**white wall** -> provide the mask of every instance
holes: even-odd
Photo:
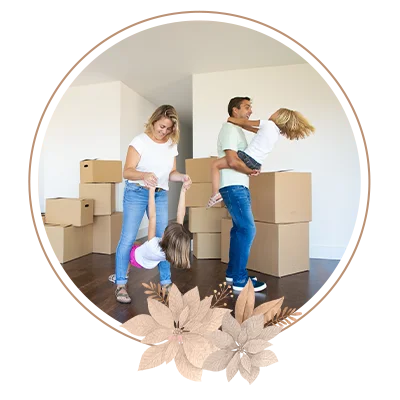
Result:
[[[44,197],[40,199],[42,211],[45,211],[45,199],[52,197],[79,197],[80,172],[79,167],[80,161],[87,158],[120,159],[120,82],[74,87],[69,88],[61,100],[52,117],[44,139],[41,155],[42,175],[39,181],[39,193]]]
[[[119,159],[124,164],[129,144],[135,136],[143,132],[145,123],[157,106],[147,100],[121,82],[108,83],[71,87],[64,95],[53,115],[46,133],[42,149],[39,170],[39,191],[41,211],[45,213],[45,199],[52,197],[79,197],[79,162],[84,158]],[[181,125],[181,140],[178,147],[179,153],[177,161],[178,170],[184,173],[184,159],[192,157],[192,135],[187,127]],[[173,182],[170,187],[169,202],[169,219],[175,219],[180,186]],[[118,185],[116,207],[118,211],[122,211],[124,181]],[[147,235],[148,220],[145,215],[138,231],[138,238]]]
[[[357,149],[352,131],[342,107],[329,87],[314,69],[307,64],[250,69],[193,75],[193,158],[217,155],[216,148],[217,138],[221,125],[227,118],[227,105],[230,98],[237,96],[249,96],[253,102],[253,112],[252,119],[266,119],[279,107],[293,108],[301,112],[314,124],[316,131],[315,135],[303,141],[293,142],[282,140],[268,157],[263,166],[263,171],[286,169],[312,172],[313,220],[310,225],[310,257],[316,258],[341,259],[352,233],[358,210],[360,190],[360,174]],[[249,132],[248,141],[253,136]]]

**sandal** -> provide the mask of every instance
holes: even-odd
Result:
[[[223,199],[220,193],[218,193],[214,195],[209,199],[206,209],[210,208],[219,203],[223,201]]]
[[[126,286],[118,286],[115,292],[116,300],[121,303],[126,304],[127,304],[131,303],[131,299],[128,294],[126,288]]]

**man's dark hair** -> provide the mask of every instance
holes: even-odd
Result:
[[[234,116],[232,115],[233,109],[234,107],[240,109],[241,103],[245,100],[250,101],[250,98],[248,97],[234,97],[229,101],[228,108],[228,113],[230,117]]]

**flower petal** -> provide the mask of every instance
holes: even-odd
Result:
[[[272,345],[267,341],[259,339],[255,339],[253,340],[249,340],[244,346],[244,350],[249,353],[254,354],[258,353],[262,351],[266,348]]]
[[[171,310],[163,304],[156,300],[152,299],[148,299],[148,307],[150,314],[154,319],[157,323],[166,328],[174,328],[174,321]]]
[[[277,326],[271,326],[264,328],[260,334],[257,338],[258,339],[265,340],[267,341],[273,338],[280,333],[281,329],[281,327]]]
[[[182,295],[179,290],[175,284],[173,284],[169,293],[168,298],[168,306],[172,313],[175,322],[176,321],[177,322],[180,315],[184,307],[183,302]]]
[[[240,325],[237,320],[233,318],[231,314],[228,313],[224,315],[222,322],[222,331],[223,331],[231,335],[236,342],[241,331]]]
[[[201,326],[196,329],[192,328],[191,332],[192,331],[195,331],[196,333],[203,334],[215,331],[221,326],[224,315],[231,312],[231,310],[227,309],[219,308],[215,308],[209,310],[206,315]]]
[[[205,338],[199,335],[195,334],[188,333],[183,336],[183,347],[186,356],[189,362],[198,368],[202,368],[204,361],[213,351],[213,347],[211,343]]]
[[[168,342],[168,345],[165,352],[165,356],[164,359],[166,363],[167,364],[174,359],[179,349],[179,344],[175,336],[173,339]]]
[[[145,344],[156,344],[164,341],[168,339],[172,334],[172,330],[167,328],[161,327],[157,329],[156,329],[148,334],[143,338],[141,342]]]
[[[238,337],[237,342],[242,345],[244,345],[247,341],[248,340],[247,331],[246,329],[242,329]]]
[[[218,351],[211,353],[204,362],[202,367],[204,370],[208,370],[213,371],[215,372],[224,370],[228,365],[231,360],[235,354],[235,352],[226,350],[218,350]]]
[[[189,319],[192,319],[194,316],[198,311],[199,306],[200,302],[200,298],[199,293],[197,285],[196,287],[192,289],[183,295],[183,305],[184,307],[189,306],[190,311],[189,315]]]
[[[251,362],[253,366],[258,367],[264,367],[272,364],[277,362],[278,360],[276,356],[272,351],[268,350],[261,351],[263,352],[258,353],[251,357]]]
[[[237,351],[229,363],[226,369],[226,373],[228,382],[235,376],[239,369],[240,361],[240,353],[238,352]]]
[[[241,364],[246,371],[250,374],[252,365],[252,362],[250,358],[247,354],[244,353],[242,356],[241,360]]]
[[[231,350],[238,348],[236,343],[230,334],[227,333],[219,330],[216,330],[216,331],[208,333],[205,336],[211,343],[220,349],[224,349]]]
[[[187,322],[189,315],[190,310],[188,306],[186,306],[182,311],[179,316],[178,322],[179,320],[179,327],[184,327],[186,322]]]
[[[153,330],[158,328],[160,326],[156,322],[151,316],[144,314],[133,317],[121,325],[121,326],[134,335],[140,336],[144,336]]]
[[[183,376],[184,378],[197,380],[201,378],[203,374],[203,370],[201,368],[197,368],[189,362],[181,346],[175,359],[176,363],[177,363],[176,370],[179,374]]]
[[[149,347],[142,355],[138,371],[156,367],[160,365],[164,362],[164,356],[168,343],[163,344]]]
[[[247,332],[248,339],[252,339],[257,337],[262,331],[264,327],[264,318],[263,314],[258,314],[260,315],[253,316],[248,319],[244,322],[242,323],[241,327],[241,331],[246,330]]]
[[[247,380],[249,383],[250,384],[254,382],[254,381],[257,377],[260,371],[259,367],[252,367],[249,374],[245,369],[244,369],[241,363],[239,365],[239,371],[243,378]]]
[[[212,300],[212,297],[210,296],[205,298],[200,302],[199,307],[197,312],[194,316],[194,319],[201,322],[206,315],[210,308]]]

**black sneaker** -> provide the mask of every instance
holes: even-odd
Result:
[[[251,280],[252,283],[254,288],[254,292],[258,292],[266,289],[267,287],[266,283],[259,281]],[[246,285],[247,284],[242,284],[244,285],[232,285],[233,290],[240,291],[242,291]]]
[[[225,279],[226,283],[231,284],[233,283],[233,278],[226,276]],[[257,277],[253,276],[249,276],[249,278],[253,281],[257,281]]]

